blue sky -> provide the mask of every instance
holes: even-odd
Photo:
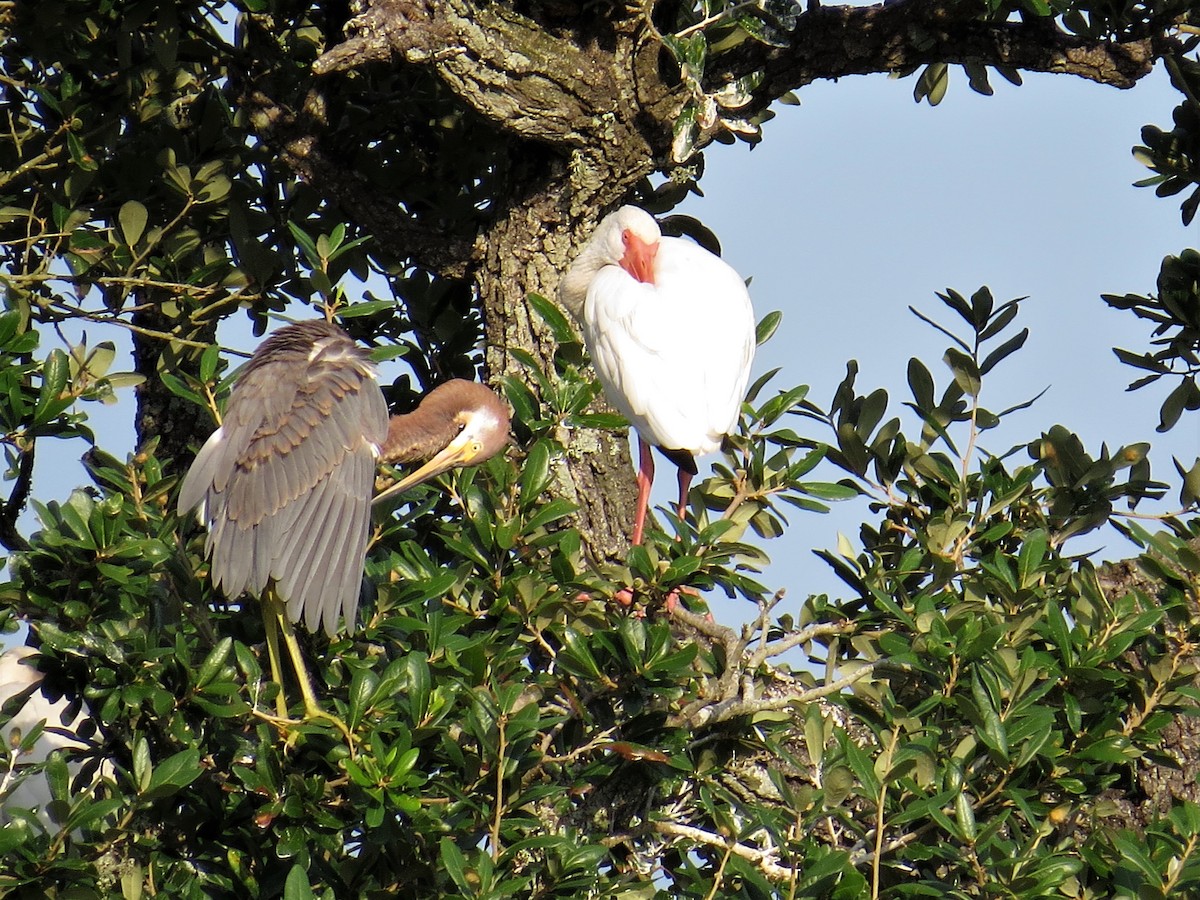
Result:
[[[708,153],[703,198],[692,198],[679,210],[703,219],[721,238],[725,257],[747,278],[759,317],[774,308],[785,312],[784,324],[756,359],[756,373],[782,366],[775,385],[809,384],[815,401],[826,405],[850,358],[860,361],[859,390],[885,386],[896,404],[907,398],[905,367],[909,356],[920,356],[943,385],[947,375],[939,361],[946,341],[908,312],[909,304],[952,324],[933,292],[951,287],[968,294],[986,283],[999,302],[1028,294],[1019,322],[1033,330],[1026,348],[995,371],[985,384],[983,404],[995,411],[1051,388],[1033,409],[1014,415],[1010,426],[988,434],[983,446],[997,453],[1059,422],[1078,433],[1092,452],[1137,440],[1151,440],[1156,475],[1173,482],[1172,454],[1190,466],[1200,447],[1200,419],[1192,415],[1165,436],[1154,433],[1164,389],[1123,392],[1133,374],[1111,354],[1111,346],[1145,347],[1147,329],[1129,314],[1108,309],[1099,294],[1152,291],[1161,257],[1190,245],[1175,203],[1130,185],[1148,174],[1129,153],[1145,123],[1168,125],[1177,97],[1161,70],[1127,92],[1063,76],[1028,76],[1020,89],[994,77],[995,97],[975,95],[957,70],[945,99],[938,108],[912,102],[913,78],[858,77],[811,85],[800,92],[801,107],[782,107],[757,148],[714,146]],[[840,590],[841,583],[809,549],[834,546],[839,531],[854,539],[863,511],[860,504],[842,504],[828,517],[789,512],[792,530],[766,547],[776,561],[765,578],[774,587],[787,587],[793,608],[809,593]],[[39,445],[35,497],[61,500],[87,479],[78,463],[81,444],[44,441]],[[120,456],[131,447],[132,398],[113,408],[88,407],[102,447]],[[1115,531],[1087,536],[1079,549],[1098,549],[1105,560],[1130,554]],[[656,486],[655,503],[670,504],[675,484],[666,466]],[[223,328],[222,337],[245,350],[254,346],[246,328]],[[746,604],[718,604],[718,617],[731,622],[747,616]],[[114,337],[93,326],[89,342]]]
[[[725,258],[748,278],[758,316],[777,308],[786,315],[774,339],[758,353],[756,373],[782,366],[775,385],[809,384],[812,398],[825,407],[851,358],[860,361],[859,392],[886,387],[896,410],[908,396],[904,371],[910,356],[923,358],[941,388],[949,374],[940,360],[947,341],[908,312],[911,305],[953,327],[955,317],[934,295],[950,286],[966,296],[985,283],[999,302],[1028,294],[1017,322],[1032,329],[1026,347],[987,377],[982,402],[997,411],[1050,388],[1036,405],[984,437],[983,446],[998,454],[1059,422],[1077,433],[1091,452],[1140,440],[1151,440],[1155,475],[1178,486],[1170,456],[1190,465],[1200,451],[1200,418],[1187,416],[1166,436],[1154,433],[1165,386],[1125,393],[1134,371],[1116,361],[1111,346],[1148,347],[1148,327],[1128,313],[1109,309],[1100,298],[1101,293],[1153,292],[1161,258],[1190,246],[1175,202],[1131,183],[1150,174],[1130,155],[1145,123],[1169,127],[1178,96],[1161,69],[1128,92],[1064,76],[1028,76],[1020,88],[993,77],[993,98],[971,92],[959,69],[942,104],[935,108],[912,102],[913,78],[856,77],[804,88],[801,107],[780,107],[758,147],[715,147],[708,152],[703,198],[691,198],[681,210],[701,218],[719,235]],[[766,548],[775,560],[766,581],[789,589],[789,606],[814,592],[841,590],[842,584],[809,549],[834,546],[838,530],[854,540],[864,507],[855,502],[824,516],[789,513],[793,528]],[[1102,560],[1129,556],[1131,548],[1111,529],[1082,538],[1073,550],[1097,549]],[[721,607],[720,618],[737,619],[749,614],[744,603]],[[670,503],[668,478],[654,494],[657,504]]]

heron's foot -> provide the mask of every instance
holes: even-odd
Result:
[[[293,718],[286,714],[278,715],[267,713],[256,709],[252,711],[255,716],[273,725],[285,739],[286,745],[291,746],[295,741],[300,727],[319,719],[332,724],[342,735],[349,749],[351,757],[355,756],[358,740],[341,718],[316,706],[306,706],[305,715],[301,718]]]
[[[310,721],[314,719],[322,719],[329,722],[343,734],[352,757],[354,757],[358,739],[341,718],[314,705],[308,705],[306,709],[305,721]]]

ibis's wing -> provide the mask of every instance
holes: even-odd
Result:
[[[200,451],[180,491],[180,510],[198,507],[209,532],[207,544],[214,582],[231,598],[245,591],[259,595],[272,579],[292,621],[303,618],[310,631],[322,624],[332,636],[340,612],[349,627],[354,624],[367,541],[376,454],[387,429],[387,410],[367,355],[341,331],[320,322],[289,326],[264,343],[236,385],[227,407],[224,422]]]
[[[741,278],[728,264],[689,241],[663,237],[655,262],[656,284],[640,284],[615,265],[602,269],[591,283],[585,310],[584,337],[609,400],[654,444],[669,449],[685,449],[697,454],[711,452],[734,426],[747,385],[754,348],[754,321],[748,293]]]

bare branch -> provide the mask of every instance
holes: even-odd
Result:
[[[783,709],[795,705],[805,703],[838,693],[874,672],[879,663],[870,663],[846,676],[810,689],[767,698],[758,699],[745,697],[708,705],[693,713],[688,721],[689,726],[697,728],[764,711]]]
[[[776,881],[788,881],[796,877],[797,873],[793,869],[779,865],[776,861],[778,854],[774,848],[759,849],[695,827],[664,821],[657,821],[653,826],[655,831],[666,836],[683,838],[698,843],[722,849],[752,863],[769,878]]]
[[[363,14],[353,19],[347,27],[351,37],[319,58],[313,67],[318,76],[400,57],[409,63],[433,66],[446,84],[481,114],[513,132],[532,139],[583,147],[596,137],[578,129],[592,130],[597,111],[614,105],[619,92],[610,80],[613,72],[600,65],[608,54],[591,55],[583,49],[585,42],[567,41],[503,4],[479,4],[456,0],[374,0]]]
[[[750,657],[747,664],[749,668],[757,668],[769,659],[780,655],[790,649],[818,638],[850,633],[856,630],[857,626],[853,623],[845,622],[843,623],[817,623],[792,633],[776,641],[765,644]]]
[[[1176,41],[1165,33],[1126,42],[1088,39],[1062,31],[1049,20],[1032,19],[1019,22],[986,22],[976,15],[975,8],[922,0],[904,0],[867,7],[829,6],[811,8],[801,16],[785,50],[747,42],[744,49],[732,54],[720,81],[761,69],[767,73],[756,104],[760,107],[789,91],[816,81],[866,74],[904,72],[929,63],[970,63],[1037,72],[1068,74],[1120,88],[1129,88],[1150,72],[1156,59],[1176,48]]]

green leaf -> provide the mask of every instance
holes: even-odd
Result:
[[[965,791],[960,791],[956,797],[955,810],[955,818],[961,835],[968,842],[974,843],[977,833],[975,813],[969,797]]]
[[[337,314],[339,319],[350,319],[375,315],[394,311],[397,307],[393,300],[376,300],[356,303],[339,310]]]
[[[448,837],[443,837],[439,843],[441,863],[444,868],[461,892],[462,896],[474,896],[477,892],[470,882],[466,869],[467,865],[466,860],[461,851],[453,840]]]
[[[144,232],[148,219],[148,213],[146,207],[140,202],[136,200],[128,200],[121,207],[118,215],[118,219],[123,238],[126,244],[131,247],[135,246]]]
[[[555,304],[540,294],[532,292],[526,295],[526,300],[534,311],[549,328],[556,342],[560,344],[570,343],[577,340],[575,332],[567,318]]]
[[[199,406],[206,406],[205,402],[200,395],[189,387],[180,379],[171,373],[163,370],[159,375],[163,383],[170,392]]]
[[[64,402],[61,396],[66,386],[70,371],[69,358],[61,349],[54,349],[48,356],[42,369],[42,383],[34,410],[33,419],[35,424],[45,424],[61,411]],[[65,402],[70,402],[68,398]]]
[[[155,799],[172,795],[195,780],[203,771],[199,761],[199,751],[195,749],[187,749],[170,756],[155,767],[143,795],[147,799]]]
[[[419,652],[412,652],[405,657],[406,684],[405,693],[411,719],[414,726],[422,725],[428,713],[432,691],[432,680],[430,668],[425,655]]]
[[[133,772],[135,786],[140,794],[148,789],[153,772],[148,743],[144,738],[139,738],[134,745],[133,754]]]
[[[0,827],[0,855],[7,857],[17,852],[18,848],[29,841],[33,836],[33,831],[23,818],[15,818]]]
[[[1027,533],[1018,553],[1018,571],[1021,588],[1030,588],[1040,576],[1039,570],[1044,560],[1048,545],[1048,535],[1045,529],[1036,529]]]
[[[981,375],[986,375],[991,369],[1005,358],[1023,346],[1029,334],[1029,328],[1024,328],[988,354],[980,366],[979,371]]]
[[[216,345],[209,345],[201,355],[200,367],[199,371],[201,381],[207,383],[212,382],[216,375],[218,365],[220,358],[220,348]]]
[[[988,747],[998,752],[1006,762],[1009,757],[1009,748],[1006,730],[991,698],[980,679],[976,677],[971,679],[971,690],[975,708],[980,718],[980,727],[976,732]]]
[[[859,490],[851,484],[806,482],[799,486],[805,493],[832,501],[841,501],[853,499],[859,495]]]
[[[676,118],[673,128],[673,138],[671,148],[671,157],[674,162],[679,163],[686,162],[693,154],[695,150],[695,143],[699,136],[698,109],[695,103],[688,103]]]
[[[319,269],[323,263],[315,243],[311,238],[296,222],[288,221],[289,230],[297,244],[301,249],[311,266],[315,269]]]
[[[375,673],[368,670],[359,670],[354,673],[347,699],[348,713],[346,724],[352,731],[357,729],[367,711],[379,682]]]
[[[952,347],[947,349],[943,358],[952,371],[955,381],[966,394],[972,397],[977,397],[981,388],[980,371],[971,357]]]
[[[535,443],[530,447],[521,470],[520,480],[522,504],[527,507],[532,506],[546,488],[550,480],[550,450],[548,444],[544,439]]]
[[[234,640],[228,636],[221,639],[205,658],[198,671],[195,683],[197,688],[202,688],[210,682],[223,668],[232,650]]]
[[[1200,392],[1192,376],[1184,377],[1162,404],[1160,411],[1160,423],[1156,430],[1160,432],[1169,431],[1178,421],[1185,409],[1192,408],[1200,399]]]
[[[865,797],[872,800],[878,798],[881,790],[881,783],[876,773],[871,759],[864,750],[847,734],[839,729],[838,734],[839,743],[846,760],[857,779]]]
[[[307,874],[301,864],[297,863],[292,866],[284,885],[284,900],[315,900],[315,895],[312,890]]]
[[[914,357],[909,360],[907,373],[908,383],[912,392],[917,409],[926,413],[930,413],[936,408],[935,389],[933,378],[923,363],[918,359]]]
[[[781,322],[784,314],[780,311],[769,311],[759,322],[756,327],[756,346],[762,346],[773,336]]]
[[[932,107],[939,104],[943,98],[947,89],[949,68],[945,63],[938,62],[927,65],[919,77],[914,88],[914,99],[917,103],[926,98]]]

